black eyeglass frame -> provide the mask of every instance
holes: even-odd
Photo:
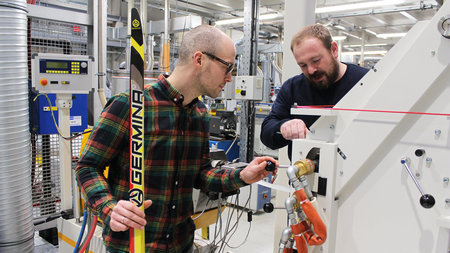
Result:
[[[231,63],[228,62],[210,53],[203,51],[202,50],[202,54],[204,54],[218,61],[223,64],[227,67],[225,74],[231,73],[233,70],[235,66],[235,64]]]

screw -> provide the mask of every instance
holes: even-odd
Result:
[[[315,130],[313,129],[311,129],[310,132],[311,134],[315,134]]]
[[[446,204],[450,204],[450,198],[447,198],[445,201]]]
[[[330,125],[330,127],[328,128],[333,129],[336,127],[333,125],[334,124]]]
[[[427,157],[426,159],[426,163],[428,163],[428,164],[432,162],[432,158],[431,157]]]
[[[339,174],[342,176],[344,173],[342,170],[338,172],[340,173]]]
[[[436,131],[435,129],[435,135],[440,135],[441,134],[441,130],[437,129]]]
[[[431,55],[434,56],[435,56],[436,52],[435,51],[431,51]]]
[[[448,177],[444,177],[443,179],[443,183],[444,183],[448,184],[449,182],[449,178]]]
[[[415,174],[417,178],[418,178],[422,175],[418,172],[415,173],[417,174]]]

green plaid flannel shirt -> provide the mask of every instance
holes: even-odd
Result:
[[[196,99],[186,106],[181,105],[182,95],[161,76],[158,82],[145,87],[145,135],[144,139],[145,157],[145,198],[153,201],[153,205],[146,209],[146,252],[182,252],[192,246],[195,226],[190,217],[193,213],[192,192],[194,187],[208,191],[227,192],[246,185],[239,177],[240,170],[218,169],[211,167],[209,155],[209,114],[204,104]],[[111,98],[108,102],[93,130],[76,168],[77,180],[88,203],[104,222],[103,236],[105,245],[110,252],[129,252],[129,232],[113,232],[109,226],[111,212],[119,200],[128,199],[129,177],[129,93],[122,93]],[[107,180],[102,174],[106,166],[110,166]]]

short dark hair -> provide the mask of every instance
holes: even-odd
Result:
[[[318,24],[312,24],[314,25],[310,25],[306,26],[294,35],[291,41],[291,46],[290,46],[292,53],[293,51],[294,46],[295,46],[301,43],[306,38],[314,37],[320,40],[325,48],[329,50],[331,50],[332,37],[331,34],[327,28],[322,25]]]

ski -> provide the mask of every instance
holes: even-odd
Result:
[[[142,29],[142,25],[137,8],[131,9],[131,17],[130,60],[130,181],[129,200],[144,212],[144,173],[145,169],[144,154],[144,49]],[[130,228],[130,252],[135,253],[145,253],[145,229],[136,229]]]

